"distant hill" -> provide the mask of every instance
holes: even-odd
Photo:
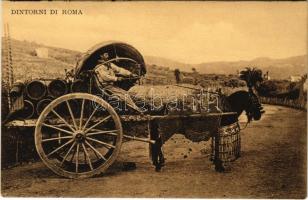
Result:
[[[34,78],[43,77],[41,78],[60,77],[64,76],[64,69],[70,69],[74,67],[79,56],[80,56],[81,52],[66,49],[62,48],[52,47],[27,41],[21,41],[12,39],[13,62],[15,74],[17,79]],[[193,67],[200,73],[211,74],[236,74],[237,70],[241,70],[246,67],[259,67],[264,73],[269,70],[269,76],[272,78],[281,79],[285,79],[292,75],[307,73],[307,55],[296,56],[282,59],[274,59],[263,57],[258,58],[248,61],[227,62],[223,61],[219,62],[207,62],[199,64],[187,64],[168,59],[162,57],[146,56],[144,55],[145,62],[149,65],[153,65],[153,64],[164,67],[168,67],[172,70],[178,68],[182,71],[190,72]],[[38,48],[44,48],[48,49],[48,58],[42,58],[37,56],[35,50]]]
[[[307,55],[303,55],[301,56],[297,56],[281,59],[273,59],[265,57],[257,58],[250,61],[223,62],[217,62],[203,63],[195,66],[197,70],[201,73],[222,73],[233,74],[242,69],[246,67],[256,67],[260,69],[264,72],[269,71],[269,77],[277,79],[283,79],[287,78],[291,75],[302,75],[307,73]]]
[[[145,56],[146,62],[152,64],[169,67],[172,69],[178,68],[182,71],[190,71],[194,66],[199,73],[214,74],[236,74],[238,70],[241,70],[246,67],[256,67],[261,69],[265,73],[269,70],[269,77],[277,79],[285,79],[292,75],[301,75],[307,73],[307,55],[301,55],[287,58],[279,59],[274,59],[266,57],[261,57],[248,61],[241,60],[243,61],[228,62],[224,61],[218,62],[207,62],[199,64],[194,65],[190,64],[186,64],[164,58],[149,56]]]
[[[183,71],[191,71],[191,67],[192,65],[179,62],[169,59],[161,57],[149,56],[144,56],[144,59],[147,64],[151,65],[155,65],[169,67],[170,69],[174,69],[178,68]]]

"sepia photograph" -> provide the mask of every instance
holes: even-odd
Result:
[[[129,1],[114,2],[100,1],[40,1],[36,2],[2,1],[1,70],[1,194],[3,198],[15,197],[128,198],[192,198],[293,199],[307,199],[307,30],[308,11],[306,2],[276,1]]]

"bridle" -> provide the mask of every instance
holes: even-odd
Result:
[[[256,94],[255,95],[253,91],[250,87],[249,89],[248,96],[248,102],[249,100],[248,106],[249,107],[245,110],[247,118],[248,119],[244,127],[242,129],[240,126],[240,130],[244,130],[252,120],[253,118],[254,112],[256,112],[256,110],[259,110],[260,114],[263,114],[264,112],[261,104],[260,103],[258,98]]]
[[[259,111],[261,115],[263,113],[264,113],[262,106],[260,103],[258,98],[256,94],[255,95],[251,88],[249,88],[248,96],[249,100],[249,102],[247,110],[245,110],[246,112],[246,114],[248,118],[248,122],[250,122],[252,120],[254,113],[254,112]]]

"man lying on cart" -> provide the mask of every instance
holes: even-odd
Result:
[[[136,111],[141,114],[145,112],[139,108],[134,102],[127,91],[121,88],[116,86],[114,83],[125,80],[131,78],[138,78],[138,76],[130,71],[118,66],[111,62],[108,62],[109,57],[109,53],[104,53],[101,60],[99,60],[99,64],[96,66],[94,70],[96,77],[97,84],[100,90],[104,91],[110,94],[111,95],[118,97],[118,99],[122,101],[128,106],[135,111]]]

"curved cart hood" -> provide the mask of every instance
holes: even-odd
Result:
[[[110,59],[119,58],[123,58],[123,57],[131,59],[137,63],[134,63],[128,60],[122,60],[118,62],[112,62],[119,66],[127,69],[131,71],[136,74],[142,76],[146,74],[146,68],[143,57],[137,49],[130,45],[122,42],[114,41],[110,41],[106,42],[100,43],[91,48],[85,53],[81,57],[78,61],[76,67],[75,78],[78,78],[81,72],[93,69],[97,65],[101,55],[108,52]]]

